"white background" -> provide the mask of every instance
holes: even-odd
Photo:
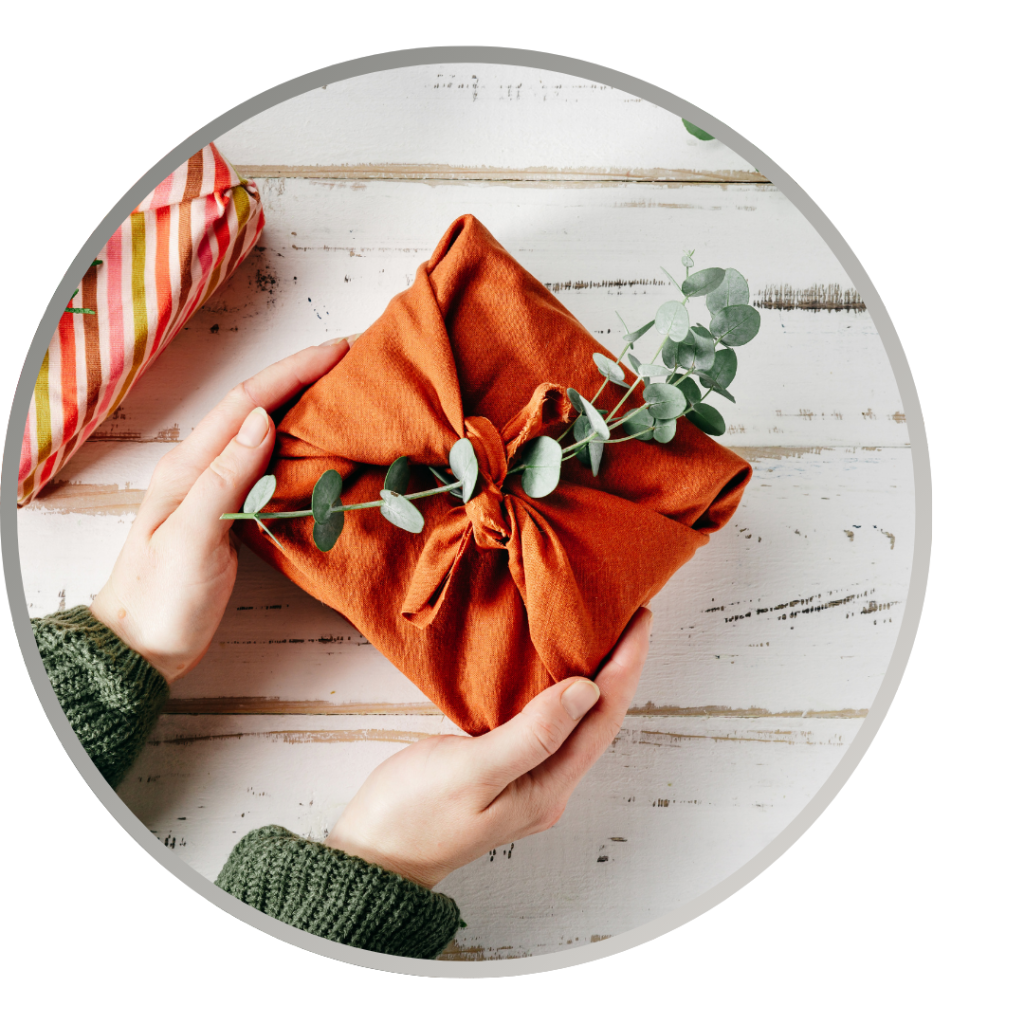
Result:
[[[687,98],[735,128],[787,170],[832,219],[867,269],[896,324],[923,402],[935,484],[935,538],[926,610],[908,671],[880,733],[850,782],[811,830],[767,872],[713,911],[668,936],[612,958],[550,974],[507,980],[428,980],[370,972],[292,948],[227,916],[162,869],[108,816],[66,757],[34,696],[4,607],[0,612],[4,681],[4,958],[11,1019],[238,1019],[245,1013],[430,1020],[596,1017],[615,1019],[667,1012],[687,1019],[766,1020],[998,1020],[1020,1012],[1010,986],[1019,969],[1021,665],[1009,650],[1020,631],[1017,420],[1021,344],[1018,94],[1012,5],[756,3],[588,5],[559,3],[211,4],[33,6],[4,15],[3,335],[0,404],[6,417],[29,341],[60,278],[83,242],[125,189],[186,135],[257,92],[316,68],[376,52],[428,45],[493,44],[557,52],[633,74]]]

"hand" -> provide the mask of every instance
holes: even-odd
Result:
[[[219,520],[222,513],[238,511],[251,487],[267,467],[275,442],[275,427],[267,412],[278,407],[333,368],[349,349],[346,338],[296,352],[234,388],[220,404],[202,420],[189,437],[161,459],[109,580],[95,599],[89,611],[143,657],[171,684],[195,666],[206,652],[223,615],[235,581],[238,555],[229,537],[230,521]]]
[[[451,871],[510,841],[550,828],[559,820],[576,785],[614,739],[635,692],[648,647],[651,613],[644,607],[637,612],[594,682],[573,677],[554,685],[535,697],[517,717],[481,737],[440,736],[422,740],[392,756],[370,774],[324,843],[385,868],[431,889]]]

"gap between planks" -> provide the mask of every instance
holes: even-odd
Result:
[[[413,715],[442,716],[441,710],[429,703],[337,703],[315,700],[284,700],[272,697],[221,697],[176,699],[172,697],[165,703],[163,715],[315,715],[334,716]],[[736,708],[715,705],[690,707],[647,704],[628,709],[627,716],[658,718],[684,718],[855,719],[867,717],[868,709],[804,710],[771,711],[760,707]]]
[[[244,178],[304,178],[358,181],[367,180],[458,181],[550,183],[555,184],[681,183],[733,184],[738,183],[772,184],[769,179],[755,171],[737,170],[701,171],[690,169],[654,168],[610,168],[602,170],[591,168],[558,168],[541,166],[520,168],[458,165],[385,163],[380,164],[324,165],[235,165],[236,171]]]

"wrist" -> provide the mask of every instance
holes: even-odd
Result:
[[[420,864],[415,865],[403,858],[391,856],[381,850],[378,845],[365,842],[343,825],[344,821],[340,820],[322,842],[327,846],[389,871],[429,890],[433,889],[446,876],[447,872]]]
[[[170,660],[161,657],[144,643],[133,619],[126,607],[112,592],[109,581],[95,597],[89,608],[89,614],[118,637],[126,646],[139,655],[162,676],[169,685],[184,673],[174,671],[174,667]]]

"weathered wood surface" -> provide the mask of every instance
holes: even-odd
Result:
[[[764,323],[759,338],[742,350],[725,440],[753,463],[754,477],[737,516],[657,596],[651,655],[623,734],[582,786],[558,828],[467,867],[445,884],[471,922],[450,955],[472,958],[530,955],[624,931],[687,901],[739,867],[791,821],[832,770],[876,695],[903,615],[913,544],[913,483],[903,404],[870,316],[836,259],[786,199],[720,143],[697,143],[670,114],[613,90],[526,69],[456,67],[404,70],[317,90],[268,112],[220,140],[225,156],[243,166],[275,169],[259,181],[269,220],[260,249],[188,327],[42,497],[18,514],[22,562],[31,614],[88,601],[105,581],[156,463],[232,385],[291,350],[366,327],[411,277],[454,216],[471,211],[609,347],[621,334],[615,311],[637,326],[668,296],[661,263],[675,271],[682,247],[696,248],[698,265],[737,266],[747,275]],[[314,837],[322,835],[370,769],[402,742],[453,727],[351,626],[243,550],[235,596],[203,665],[179,684],[151,745],[120,793],[150,827],[208,877],[215,876],[233,841],[248,828],[273,821]]]
[[[738,869],[791,821],[831,771],[860,726],[860,720],[780,720],[708,719],[679,721],[642,717],[629,719],[610,750],[584,780],[561,821],[552,830],[502,847],[451,875],[440,888],[457,900],[468,923],[446,956],[469,959],[534,955],[605,938],[678,908]],[[443,718],[411,715],[376,720],[360,716],[164,716],[148,747],[118,792],[152,832],[205,876],[215,878],[234,843],[252,827],[273,822],[316,840],[325,836],[364,777],[387,756],[421,736],[458,731]]]

